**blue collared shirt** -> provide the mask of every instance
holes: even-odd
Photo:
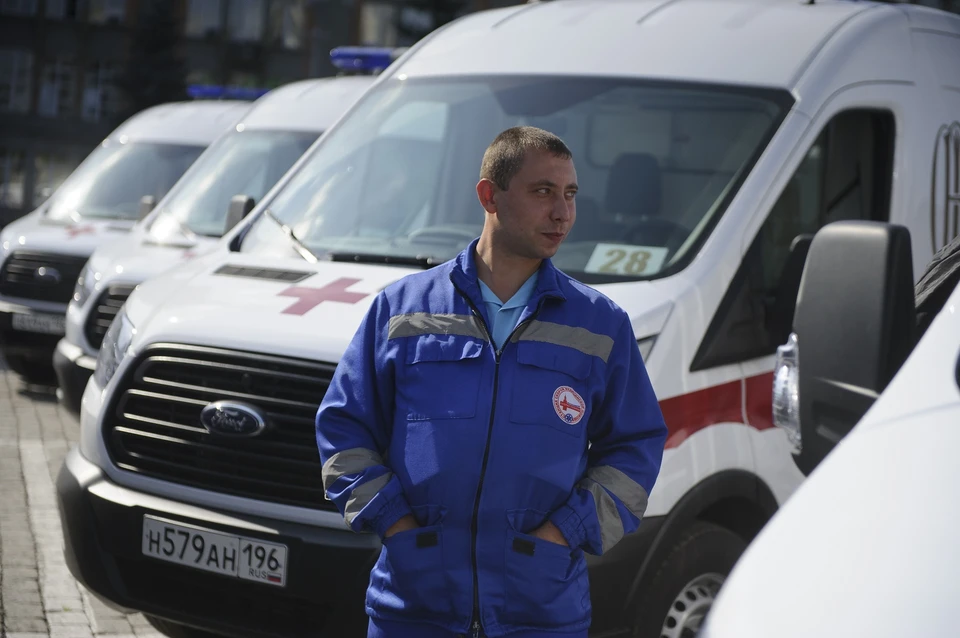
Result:
[[[536,287],[539,271],[536,271],[506,303],[502,302],[485,283],[478,279],[483,301],[486,307],[488,317],[492,323],[491,330],[495,346],[499,350],[504,342],[511,334]]]

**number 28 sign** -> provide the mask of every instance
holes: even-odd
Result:
[[[600,243],[595,248],[584,270],[589,273],[641,276],[658,272],[661,268],[668,252],[668,248]]]

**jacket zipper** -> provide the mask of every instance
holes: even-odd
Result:
[[[474,601],[473,616],[471,624],[471,638],[481,638],[482,627],[480,617],[479,592],[477,552],[478,522],[480,501],[486,468],[488,463],[490,444],[492,436],[492,428],[495,416],[499,381],[499,371],[500,359],[503,348],[497,349],[485,320],[471,298],[462,291],[456,284],[452,282],[454,286],[465,299],[482,326],[488,341],[494,349],[495,355],[495,365],[494,386],[490,418],[488,424],[488,430],[475,502],[471,528],[472,541],[471,545],[474,582]],[[517,325],[504,342],[504,346],[510,341],[514,334],[532,320],[539,312],[544,299],[541,299],[535,312],[525,320]]]

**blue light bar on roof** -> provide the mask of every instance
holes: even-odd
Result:
[[[194,99],[226,99],[255,100],[268,92],[270,89],[243,87],[235,87],[212,85],[201,85],[191,85],[187,87],[187,92],[190,97]]]
[[[335,47],[330,53],[331,61],[335,67],[345,70],[362,71],[379,71],[388,67],[399,55],[405,49],[401,48],[351,46]]]

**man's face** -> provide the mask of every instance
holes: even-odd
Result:
[[[516,256],[533,259],[545,259],[553,256],[572,227],[576,217],[575,196],[577,192],[577,176],[572,159],[562,159],[545,152],[528,152],[519,171],[510,182],[507,191],[495,189],[494,198],[499,229],[495,234],[498,242]]]

